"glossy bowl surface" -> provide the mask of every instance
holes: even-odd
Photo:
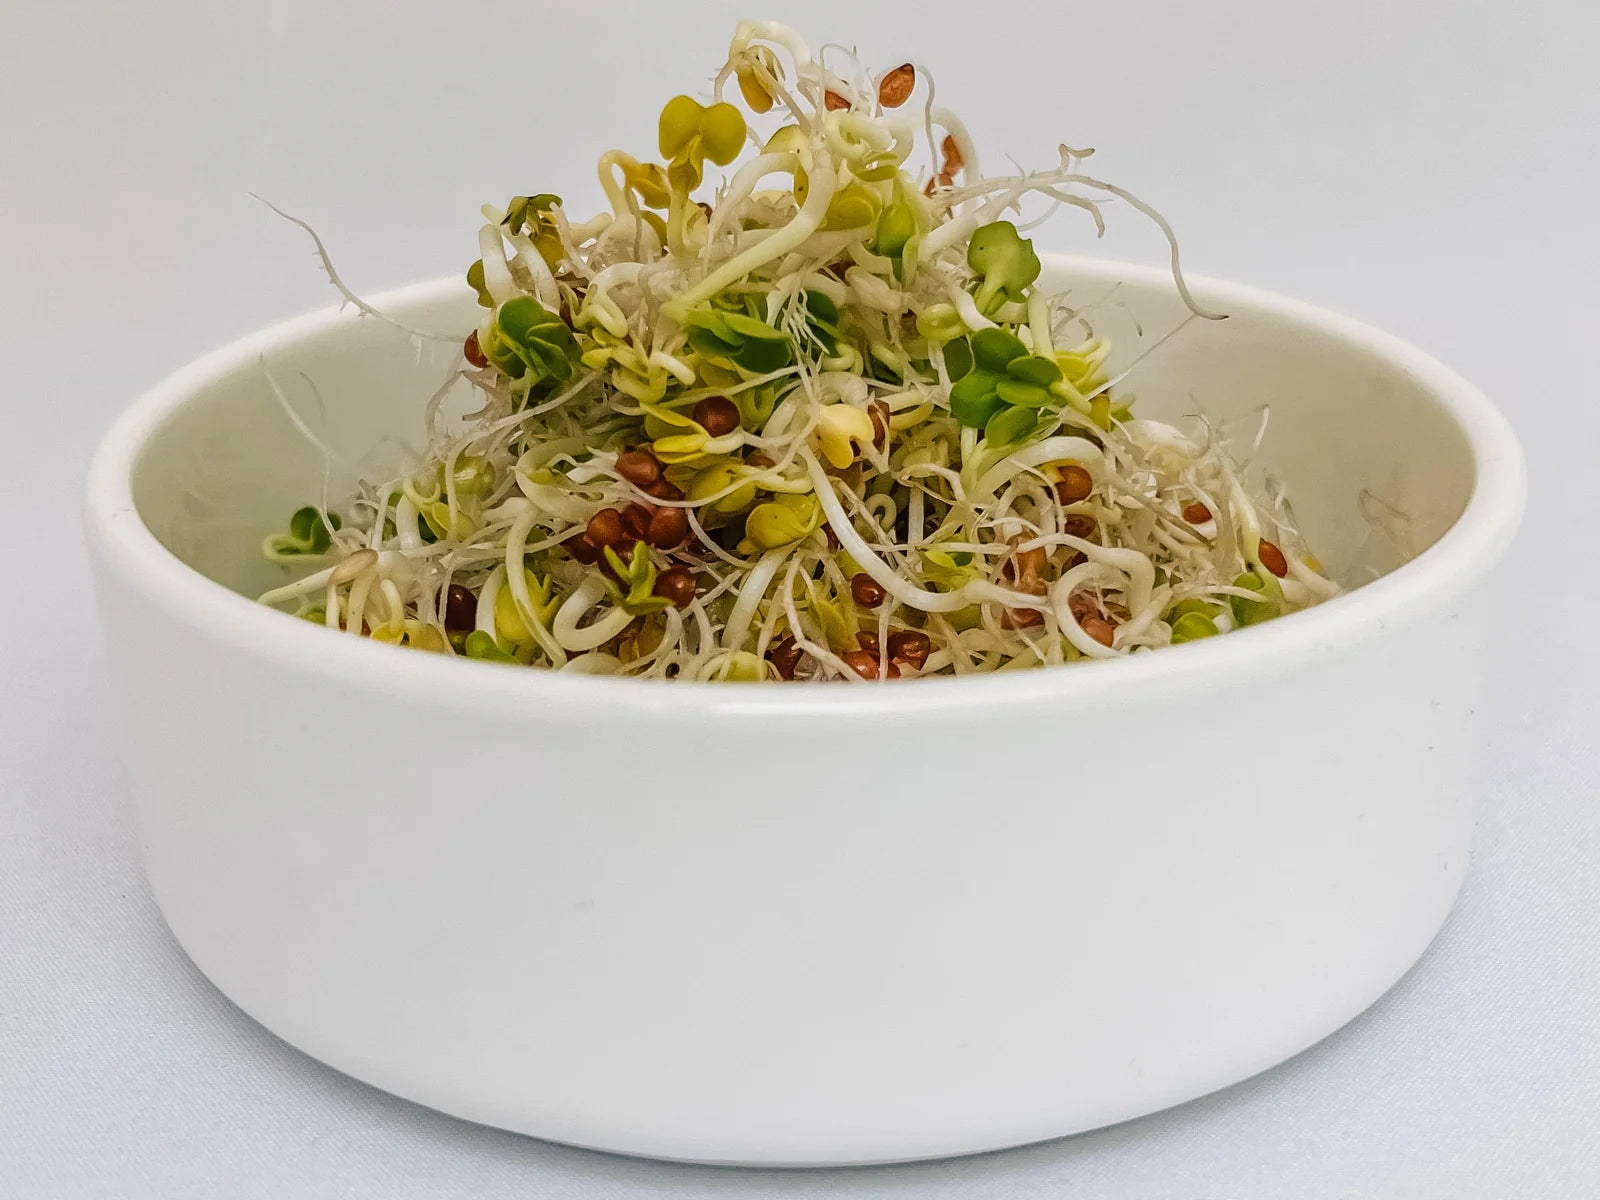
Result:
[[[1473,797],[1471,712],[1496,606],[1492,576],[1523,509],[1523,460],[1508,425],[1476,390],[1420,351],[1348,319],[1239,285],[1196,280],[1197,295],[1231,315],[1157,343],[1185,314],[1162,271],[1059,257],[1047,269],[1113,328],[1144,413],[1238,419],[1272,406],[1259,461],[1285,480],[1313,547],[1354,589],[1317,609],[1230,635],[1110,663],[873,687],[709,685],[610,680],[455,661],[330,634],[247,600],[280,577],[255,549],[301,503],[401,461],[426,399],[453,368],[454,345],[413,346],[380,323],[330,311],[292,321],[213,353],[145,394],[108,433],[91,469],[85,513],[107,643],[122,691],[139,828],[151,885],[175,935],[219,989],[289,1042],[354,1077],[462,1117],[579,1145],[695,1161],[812,1165],[932,1158],[1049,1138],[1150,1112],[1245,1078],[1315,1042],[1369,1005],[1417,958],[1449,911],[1466,863]],[[464,333],[474,319],[471,295],[449,281],[407,288],[377,302],[413,325]],[[329,466],[273,399],[268,371],[334,458]]]

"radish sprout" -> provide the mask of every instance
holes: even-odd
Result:
[[[1053,168],[985,176],[967,127],[934,98],[932,75],[910,62],[870,71],[836,45],[814,52],[782,24],[741,22],[705,101],[680,94],[660,111],[656,162],[613,148],[597,164],[608,210],[580,222],[548,192],[486,207],[468,280],[482,309],[457,364],[424,413],[429,450],[409,473],[362,487],[341,511],[307,505],[262,550],[298,575],[260,599],[352,636],[489,661],[599,675],[733,681],[868,681],[982,673],[1119,657],[1230,632],[1328,599],[1340,591],[1306,547],[1280,487],[1252,488],[1224,435],[1202,420],[1187,428],[1135,417],[1122,384],[1143,358],[1197,319],[1220,320],[1189,293],[1171,225],[1133,192],[1083,172],[1092,150],[1058,146]],[[1088,304],[1045,291],[1029,231],[1057,211],[1088,213],[1097,237],[1123,205],[1156,225],[1188,316],[1113,375],[1103,313],[1119,306],[1114,290]],[[320,263],[346,302],[419,343],[436,336],[387,317],[347,289],[311,226],[279,212],[312,236]],[[482,397],[482,408],[451,426],[441,411],[447,391],[463,381]],[[268,377],[290,421],[329,456]]]

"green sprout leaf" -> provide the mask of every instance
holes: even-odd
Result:
[[[1000,377],[989,371],[972,369],[951,387],[950,408],[952,414],[961,425],[973,428],[984,428],[989,420],[1005,406],[1005,401],[1000,398],[996,390]]]
[[[917,232],[917,225],[914,213],[908,204],[897,202],[885,207],[879,215],[875,229],[873,249],[876,254],[895,260],[900,260],[907,244]]]
[[[944,357],[947,374],[952,381],[958,381],[970,372],[974,366],[971,344],[964,338],[959,338],[948,343],[944,348]]]
[[[513,196],[501,224],[514,235],[525,231],[552,270],[556,270],[565,256],[565,250],[550,209],[562,204],[561,198],[555,194],[544,193],[532,196]]]
[[[689,312],[685,318],[690,345],[697,353],[710,358],[729,361],[752,373],[763,374],[786,367],[792,359],[794,345],[786,333],[745,314],[701,308]]]
[[[838,345],[843,336],[838,324],[839,314],[837,305],[826,293],[810,289],[806,294],[806,327],[827,356],[832,357],[838,353]]]
[[[484,661],[514,664],[518,661],[512,653],[500,646],[492,636],[483,630],[474,630],[466,637],[463,649],[467,657]]]
[[[982,429],[1006,406],[1028,410],[1044,408],[1059,403],[1049,388],[1063,377],[1060,368],[1048,358],[1029,354],[1022,340],[1003,328],[988,328],[949,343],[944,348],[946,367],[954,381],[950,397],[952,414],[965,426]],[[1025,422],[1020,417],[1002,428],[1009,430],[1026,426],[1030,432],[1038,421]]]
[[[1038,415],[1031,408],[1011,407],[1000,410],[986,423],[984,437],[991,447],[1007,446],[1023,441],[1038,426]]]
[[[969,241],[967,259],[969,267],[983,277],[974,298],[979,310],[988,313],[1001,302],[1019,302],[1025,299],[1025,290],[1040,276],[1041,264],[1029,240],[1022,237],[1010,221],[997,221],[977,229]]]
[[[1044,388],[1048,388],[1062,379],[1061,369],[1051,359],[1038,355],[1030,355],[1010,361],[1006,369],[1008,375],[1015,379]]]
[[[522,296],[508,301],[499,308],[492,335],[481,348],[486,356],[508,376],[517,379],[530,372],[535,381],[551,380],[560,383],[571,379],[578,356],[578,349],[571,330],[559,316],[550,312],[532,297]]]
[[[517,196],[512,198],[502,223],[512,234],[526,230],[530,235],[538,233],[543,224],[549,221],[548,217],[541,218],[541,214],[547,214],[551,208],[561,206],[563,202],[558,195],[546,193],[533,196]]]
[[[1027,355],[1027,348],[1019,338],[1001,328],[989,328],[976,332],[970,339],[973,360],[977,366],[995,372],[1004,372],[1012,361]]]
[[[493,309],[494,301],[487,290],[483,263],[481,258],[474,261],[467,271],[466,280],[475,292],[480,306]]]
[[[293,513],[288,524],[288,534],[272,534],[263,542],[263,551],[267,557],[276,561],[301,557],[323,555],[331,548],[333,532],[340,528],[342,519],[336,514],[330,513],[326,524],[318,509],[307,505]]]
[[[1281,611],[1281,592],[1274,582],[1270,584],[1259,574],[1252,570],[1243,573],[1233,580],[1233,586],[1262,594],[1261,600],[1253,600],[1238,596],[1229,596],[1228,601],[1236,625],[1243,626],[1259,623],[1277,616]]]
[[[622,559],[611,546],[607,546],[604,551],[605,559],[621,586],[608,584],[619,607],[636,616],[661,611],[670,606],[670,600],[652,594],[658,575],[644,542],[635,542],[627,560]]]
[[[1172,642],[1176,644],[1200,639],[1217,635],[1219,631],[1211,618],[1198,612],[1190,611],[1176,618],[1172,623]]]
[[[1005,403],[1031,409],[1041,408],[1050,403],[1051,395],[1046,387],[1016,379],[1009,375],[996,383],[996,393]]]

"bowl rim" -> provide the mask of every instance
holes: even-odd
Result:
[[[1507,420],[1477,388],[1417,347],[1352,318],[1252,286],[1186,274],[1191,290],[1221,307],[1259,307],[1349,344],[1415,381],[1458,428],[1470,448],[1476,478],[1463,511],[1436,542],[1394,571],[1314,608],[1230,634],[1127,658],[1071,664],[1073,668],[898,681],[891,687],[754,687],[695,681],[639,680],[461,662],[431,654],[405,654],[363,638],[334,637],[235,592],[182,562],[158,540],[139,514],[132,495],[133,470],[144,449],[195,393],[290,343],[362,317],[342,305],[322,308],[251,333],[194,360],[146,391],[112,423],[96,448],[85,483],[84,514],[91,551],[111,583],[131,588],[170,617],[249,657],[292,663],[310,676],[338,676],[403,696],[503,708],[508,700],[604,707],[691,722],[705,716],[865,717],[968,710],[975,705],[1091,702],[1100,706],[1280,672],[1301,663],[1337,656],[1428,615],[1483,576],[1507,548],[1519,525],[1526,498],[1525,464],[1519,443]],[[1110,276],[1145,286],[1171,280],[1165,269],[1076,255],[1041,254],[1049,268]],[[463,289],[455,276],[394,288],[370,300],[379,309],[429,301]],[[114,603],[115,589],[102,586],[101,603]]]

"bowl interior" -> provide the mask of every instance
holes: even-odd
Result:
[[[1196,295],[1230,315],[1223,321],[1190,320],[1167,275],[1154,270],[1070,259],[1046,259],[1046,284],[1063,292],[1114,345],[1112,369],[1132,368],[1120,390],[1138,396],[1136,415],[1173,421],[1199,412],[1248,448],[1265,409],[1271,414],[1250,470],[1258,484],[1281,480],[1312,549],[1342,583],[1359,586],[1435,543],[1464,510],[1476,480],[1472,448],[1454,416],[1384,340],[1295,304],[1229,285],[1200,284]],[[284,580],[288,571],[261,558],[260,540],[284,527],[290,512],[325,495],[336,508],[362,479],[397,475],[422,448],[424,407],[459,365],[459,341],[417,341],[374,319],[348,313],[301,319],[230,348],[192,368],[187,399],[167,415],[136,456],[131,481],[135,505],[147,526],[178,558],[218,583],[252,597]],[[419,286],[379,300],[379,307],[413,327],[463,336],[477,320],[472,294],[459,284]],[[458,381],[446,394],[445,412],[458,415],[475,407],[471,389]]]

